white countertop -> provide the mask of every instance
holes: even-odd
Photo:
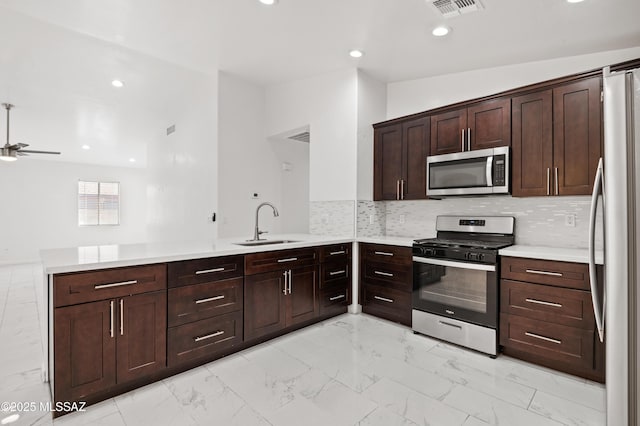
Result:
[[[499,253],[502,256],[506,256],[546,260],[550,260],[581,263],[588,263],[588,249],[550,247],[544,246],[514,245],[500,250]],[[603,252],[596,250],[596,264],[604,264],[604,259]]]
[[[357,238],[303,234],[282,234],[269,236],[268,240],[291,240],[296,241],[290,243],[255,246],[242,246],[233,243],[244,242],[245,238],[240,237],[203,241],[127,244],[85,246],[68,248],[41,250],[40,255],[46,274],[51,274],[73,272],[185,260],[192,259],[300,248],[313,246],[346,243],[355,241],[411,247],[413,240],[409,238],[380,236]]]

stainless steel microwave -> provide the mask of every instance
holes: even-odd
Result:
[[[427,187],[426,196],[478,195],[499,194],[510,194],[510,186],[509,147],[502,147],[431,156],[427,157]]]

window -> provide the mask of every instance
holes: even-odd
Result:
[[[119,188],[119,183],[115,182],[100,182],[78,181],[78,222],[79,226],[97,225],[119,225],[119,203],[120,199]]]

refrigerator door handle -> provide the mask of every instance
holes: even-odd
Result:
[[[604,204],[603,159],[600,158],[597,169],[593,187],[590,212],[589,239],[589,273],[592,301],[598,334],[600,341],[604,342],[604,306],[600,304],[598,292],[596,268],[595,255],[595,239],[596,213],[598,201],[598,196],[602,194]],[[603,300],[605,297],[606,289],[603,283]]]

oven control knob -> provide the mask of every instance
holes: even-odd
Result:
[[[480,261],[484,260],[484,254],[480,253],[478,253],[477,256],[477,260]]]
[[[435,254],[434,250],[430,248],[422,248],[422,254],[426,256],[431,256]]]

